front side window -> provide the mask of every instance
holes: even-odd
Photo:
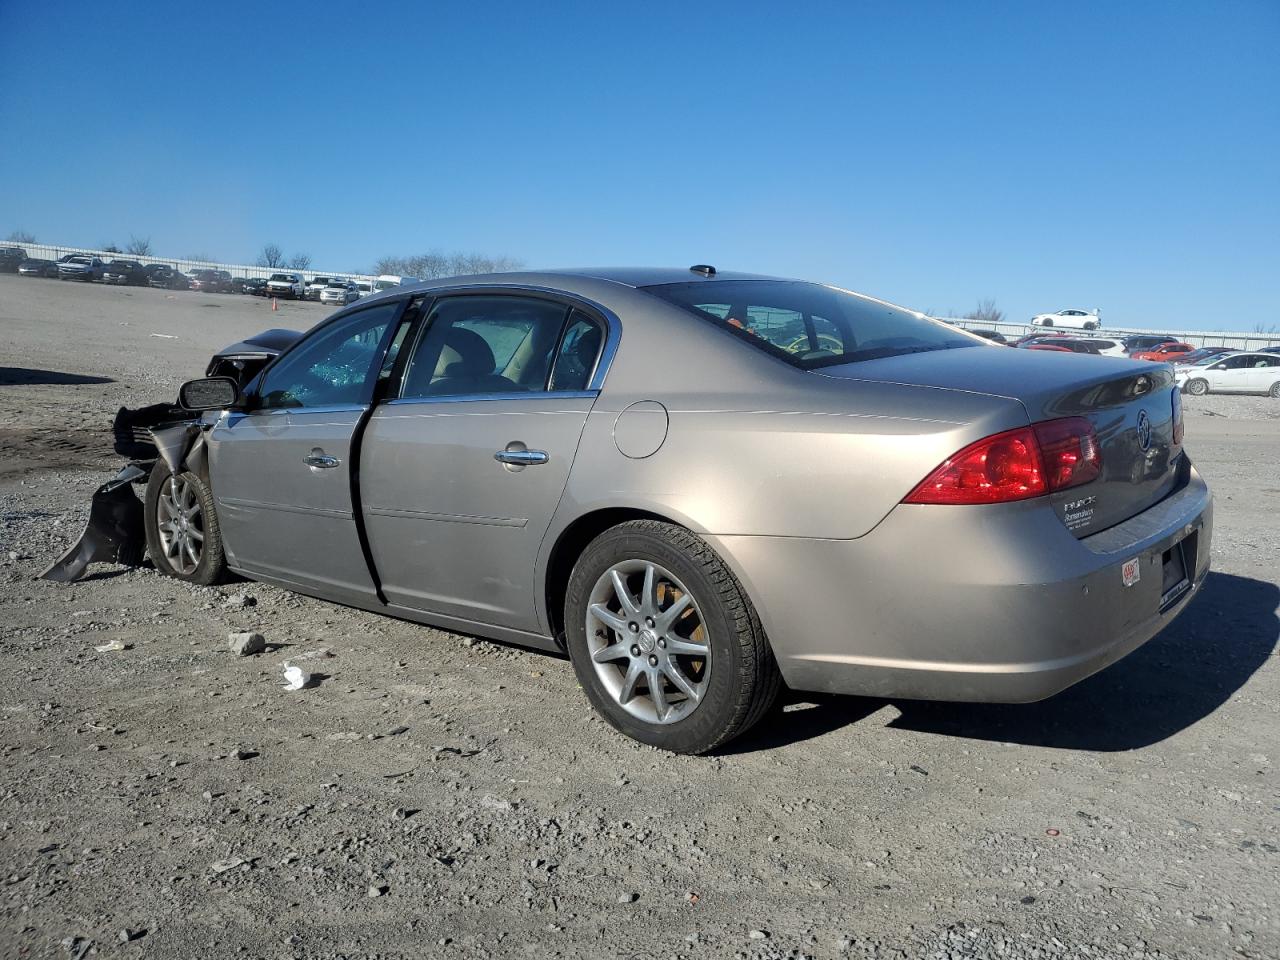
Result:
[[[400,397],[405,398],[459,395],[502,394],[584,389],[591,375],[602,338],[594,322],[557,302],[520,296],[462,296],[441,299],[434,305],[405,371]]]
[[[356,405],[365,402],[369,384],[380,359],[380,343],[401,304],[394,301],[351,314],[323,328],[304,340],[267,371],[258,392],[260,408],[306,408],[335,405]]]
[[[641,289],[706,320],[758,348],[803,369],[927,351],[981,346],[980,342],[944,324],[899,307],[837,289],[799,281],[744,280],[686,282],[651,286]]]

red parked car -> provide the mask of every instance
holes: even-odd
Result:
[[[1171,342],[1162,344],[1149,350],[1136,352],[1130,355],[1131,359],[1161,362],[1176,362],[1180,360],[1187,354],[1196,349],[1193,345],[1183,342]]]

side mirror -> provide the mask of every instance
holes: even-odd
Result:
[[[228,377],[213,377],[189,381],[183,384],[179,391],[179,404],[185,409],[191,411],[202,411],[232,407],[240,397],[240,390],[235,380]]]

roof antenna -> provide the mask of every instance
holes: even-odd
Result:
[[[689,267],[690,271],[708,278],[716,275],[716,267],[704,264],[699,264]]]

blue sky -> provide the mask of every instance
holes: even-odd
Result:
[[[89,246],[149,235],[157,252],[250,262],[265,241],[311,254],[315,268],[364,269],[380,255],[459,249],[516,256],[530,266],[707,263],[839,283],[920,309],[960,311],[989,296],[1014,319],[1067,306],[1098,307],[1113,325],[1249,328],[1280,321],[1280,2],[933,3],[321,4],[63,4],[53,19],[13,0],[0,3],[0,237],[21,226],[41,239]]]

